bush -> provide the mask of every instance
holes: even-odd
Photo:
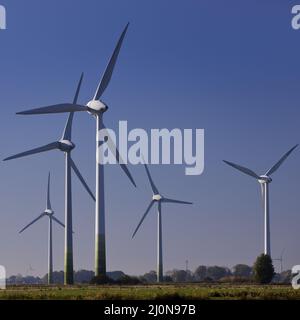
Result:
[[[126,275],[122,276],[118,281],[116,281],[117,284],[124,285],[134,285],[141,284],[141,280],[137,277],[129,276],[130,275]]]
[[[267,284],[271,282],[275,274],[274,269],[271,258],[269,255],[261,254],[262,255],[258,256],[253,268],[254,274],[254,280],[259,283],[262,284]]]
[[[107,284],[113,284],[115,283],[114,280],[113,280],[107,276],[101,275],[97,276],[95,276],[91,279],[90,284],[100,285]]]

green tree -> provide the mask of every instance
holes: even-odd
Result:
[[[206,278],[207,272],[207,267],[203,265],[199,265],[201,266],[198,266],[194,273],[194,277],[195,277],[197,281],[202,281]]]
[[[238,264],[233,267],[233,275],[236,277],[242,277],[249,278],[252,272],[252,268],[250,266],[243,264]]]
[[[253,268],[255,281],[261,284],[266,284],[270,283],[275,274],[274,269],[271,258],[269,255],[261,254],[261,255],[257,257],[256,261]]]
[[[212,267],[208,267],[207,270],[206,277],[210,278],[215,281],[217,281],[224,277],[232,275],[229,269],[224,267],[216,266],[210,266]]]

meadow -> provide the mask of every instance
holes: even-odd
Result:
[[[149,285],[127,286],[117,286],[113,285],[107,286],[72,286],[68,287],[60,286],[13,286],[9,287],[5,290],[0,291],[0,299],[3,300],[169,300],[173,299],[192,300],[282,300],[300,300],[300,290],[294,290],[290,285],[269,285],[265,286],[255,285],[215,284],[171,284],[169,285]]]

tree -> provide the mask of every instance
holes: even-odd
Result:
[[[271,258],[269,255],[261,254],[261,255],[257,257],[256,261],[253,268],[255,281],[261,284],[266,284],[270,283],[275,274],[274,269]]]
[[[252,272],[252,268],[250,266],[243,264],[238,264],[233,267],[233,275],[236,277],[242,277],[249,278]]]
[[[185,270],[178,270],[174,269],[174,270],[166,272],[166,275],[172,278],[173,282],[184,282],[189,281],[188,274]]]
[[[194,276],[197,281],[204,281],[204,280],[206,277],[207,271],[207,267],[203,265],[199,265],[201,266],[198,266],[194,273]]]
[[[213,267],[208,267],[207,270],[206,277],[213,279],[215,281],[217,281],[222,278],[228,276],[232,275],[231,274],[230,270],[228,268],[216,266],[211,266]]]
[[[156,271],[151,271],[147,273],[142,276],[142,279],[148,283],[153,283],[157,282],[157,275]]]

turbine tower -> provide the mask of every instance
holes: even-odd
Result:
[[[110,82],[117,59],[125,36],[129,25],[128,22],[120,37],[113,53],[110,59],[106,69],[98,86],[94,98],[85,105],[80,105],[76,102],[59,104],[17,113],[18,114],[26,115],[47,114],[71,112],[87,112],[96,119],[96,195],[95,218],[95,276],[106,275],[106,245],[105,222],[105,210],[104,187],[104,168],[98,155],[100,147],[102,143],[99,139],[99,130],[106,130],[103,120],[103,114],[108,110],[108,106],[101,100],[100,100]],[[121,167],[132,183],[136,188],[136,185],[125,163],[121,158],[118,150],[112,141],[109,138],[107,145]]]
[[[48,244],[48,284],[53,284],[53,253],[52,238],[53,240],[52,233],[52,222],[54,221],[63,227],[65,227],[65,225],[55,217],[54,216],[54,212],[52,209],[50,199],[50,174],[49,172],[48,179],[47,196],[46,207],[45,211],[30,223],[26,226],[19,232],[20,234],[25,230],[43,217],[45,216],[49,217],[49,223]]]
[[[134,238],[141,225],[152,207],[156,202],[158,207],[157,226],[157,282],[163,282],[163,264],[162,241],[162,204],[165,203],[187,204],[191,205],[192,203],[190,202],[175,200],[168,198],[163,197],[159,192],[155,184],[154,183],[147,166],[146,163],[144,164],[150,185],[153,193],[152,199],[146,211],[142,217],[133,234],[131,238]]]
[[[263,175],[258,175],[253,171],[245,167],[224,160],[225,163],[242,172],[256,179],[260,183],[263,201],[264,213],[264,254],[271,256],[270,233],[270,209],[269,204],[270,206],[269,195],[269,185],[272,181],[271,175],[276,172],[279,168],[292,152],[296,149],[298,144],[291,149],[273,166]]]
[[[75,144],[71,141],[72,137],[72,125],[74,113],[70,112],[62,137],[59,141],[53,142],[44,146],[27,151],[4,159],[4,161],[10,160],[27,156],[53,150],[58,150],[64,152],[65,156],[65,223],[66,227],[65,232],[65,246],[64,269],[65,274],[64,281],[65,284],[74,284],[73,273],[73,234],[72,221],[72,193],[71,170],[73,170],[83,185],[86,190],[95,202],[95,197],[85,181],[83,177],[71,157],[71,151],[75,148]],[[82,73],[76,92],[73,103],[77,103],[79,93],[83,77]]]

